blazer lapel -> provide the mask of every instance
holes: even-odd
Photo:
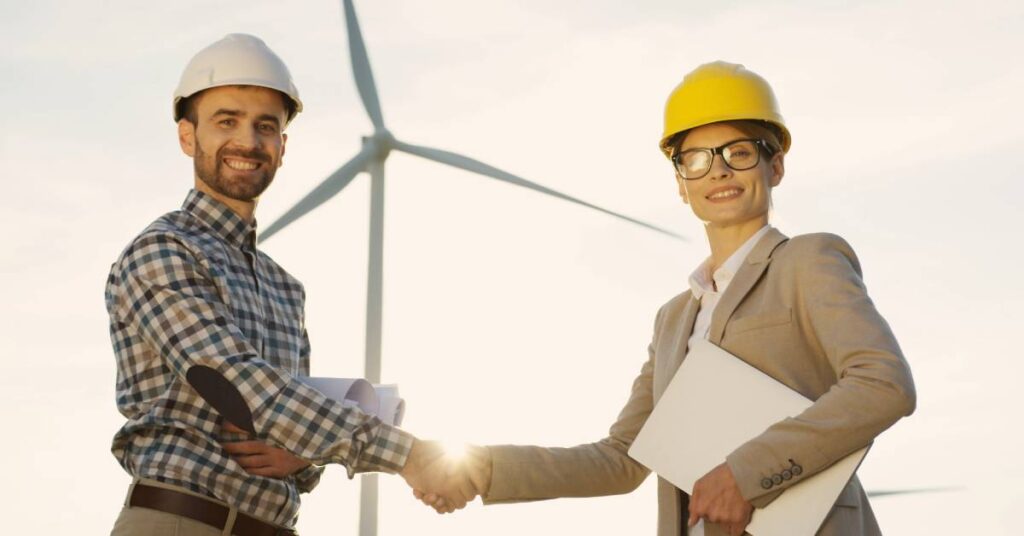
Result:
[[[777,246],[788,238],[779,231],[773,228],[767,232],[752,250],[720,299],[713,314],[708,340],[714,344],[719,345],[724,334],[725,326],[734,311],[751,290],[760,278],[768,266],[771,254]]]
[[[657,366],[654,383],[654,400],[657,401],[681,364],[687,350],[687,345],[692,332],[699,309],[699,303],[691,294],[680,316],[680,323],[677,330],[672,334],[673,340],[667,358],[664,363]]]

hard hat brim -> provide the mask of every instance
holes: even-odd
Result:
[[[780,136],[779,142],[783,153],[787,153],[791,145],[791,135],[785,124],[780,121],[762,118],[753,118],[746,114],[736,114],[736,117],[716,118],[714,120],[702,121],[694,121],[694,124],[670,134],[663,136],[659,143],[659,147],[666,157],[671,158],[672,146],[672,140],[684,133],[695,128],[712,124],[733,121],[761,121],[769,123],[774,126],[779,130]]]
[[[196,96],[206,90],[229,86],[242,86],[261,87],[274,90],[281,94],[284,99],[292,104],[287,121],[289,124],[303,109],[303,105],[300,99],[292,97],[286,92],[274,87],[270,87],[264,84],[226,82],[213,85],[194,92],[188,95],[180,96],[176,95],[172,104],[172,112],[175,123],[184,118],[184,108],[183,104],[186,100]]]

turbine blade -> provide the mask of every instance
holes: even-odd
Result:
[[[681,240],[688,240],[684,237],[674,232],[637,219],[606,209],[527,180],[474,159],[454,153],[448,151],[409,144],[397,140],[393,143],[395,149],[441,163],[486,176],[532,190],[589,208]]]
[[[268,226],[258,237],[258,242],[263,242],[285,227],[314,209],[338,193],[348,185],[357,174],[365,170],[365,165],[373,153],[372,147],[368,145],[354,157],[329,176],[291,208],[282,216]]]
[[[349,49],[355,82],[363,104],[376,130],[383,130],[383,119],[377,91],[369,62],[367,53],[352,0],[343,0],[349,45]]]
[[[898,490],[874,490],[866,492],[867,496],[872,498],[899,495],[941,492],[954,491],[962,490],[962,487],[935,487],[931,488],[904,489]]]

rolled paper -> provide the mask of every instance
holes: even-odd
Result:
[[[381,420],[395,426],[400,426],[404,417],[405,409],[405,401],[399,395],[399,390],[397,384],[375,384],[374,387],[380,399],[380,408],[379,416]]]
[[[372,384],[366,380],[361,378],[298,377],[301,382],[319,391],[327,397],[345,405],[354,405],[358,407],[365,413],[378,416],[380,409],[380,401]]]
[[[394,426],[401,426],[405,411],[405,403],[404,399],[394,397],[382,397],[380,403],[380,409],[379,418],[383,421]]]

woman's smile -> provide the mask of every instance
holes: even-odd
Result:
[[[734,199],[740,196],[745,191],[741,187],[729,185],[731,186],[724,186],[712,189],[705,197],[709,201],[716,203],[726,202]]]

